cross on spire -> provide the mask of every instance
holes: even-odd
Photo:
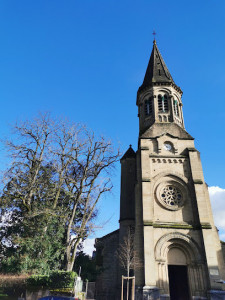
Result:
[[[155,37],[156,33],[154,29],[153,32],[154,33],[152,33],[154,37],[154,43],[155,41]]]

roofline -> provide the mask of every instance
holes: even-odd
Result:
[[[138,95],[144,91],[154,86],[161,86],[163,85],[168,86],[172,86],[175,90],[181,94],[182,97],[183,93],[183,92],[180,87],[175,84],[175,83],[171,81],[172,82],[152,82],[151,84],[144,86],[140,86],[137,93]]]
[[[118,228],[117,230],[116,230],[112,232],[110,232],[110,233],[105,235],[100,238],[96,238],[95,241],[98,240],[99,241],[108,237],[120,231],[119,230]]]

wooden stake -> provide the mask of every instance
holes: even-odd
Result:
[[[132,280],[132,300],[135,300],[135,277],[133,277]]]
[[[123,286],[124,276],[122,274],[122,281],[121,294],[121,300],[123,300]]]

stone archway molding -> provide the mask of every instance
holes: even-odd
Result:
[[[199,250],[197,243],[188,235],[178,232],[174,232],[172,233],[166,234],[161,237],[158,241],[155,247],[155,256],[156,260],[160,262],[164,261],[164,263],[167,259],[167,255],[168,249],[171,245],[174,246],[177,244],[180,249],[182,245],[183,251],[187,254],[188,254],[190,260],[194,263],[198,263],[198,264],[202,263],[202,257]]]
[[[171,171],[169,172],[161,172],[155,176],[154,176],[152,181],[154,181],[156,185],[158,180],[159,179],[165,177],[176,177],[174,178],[182,181],[183,181],[183,184],[188,184],[188,179],[182,174],[178,172]]]

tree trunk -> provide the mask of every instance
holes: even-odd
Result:
[[[73,252],[71,256],[71,253],[69,254],[70,256],[69,258],[67,254],[67,271],[72,271],[73,269],[74,264],[76,255],[77,247],[79,243],[80,242],[76,242],[76,243],[72,252]]]
[[[74,263],[70,262],[68,262],[67,265],[67,271],[72,271],[73,269],[73,267]]]
[[[129,276],[127,279],[127,300],[129,300]]]
[[[128,263],[127,276],[127,300],[129,300],[129,276],[130,272],[129,265]]]

